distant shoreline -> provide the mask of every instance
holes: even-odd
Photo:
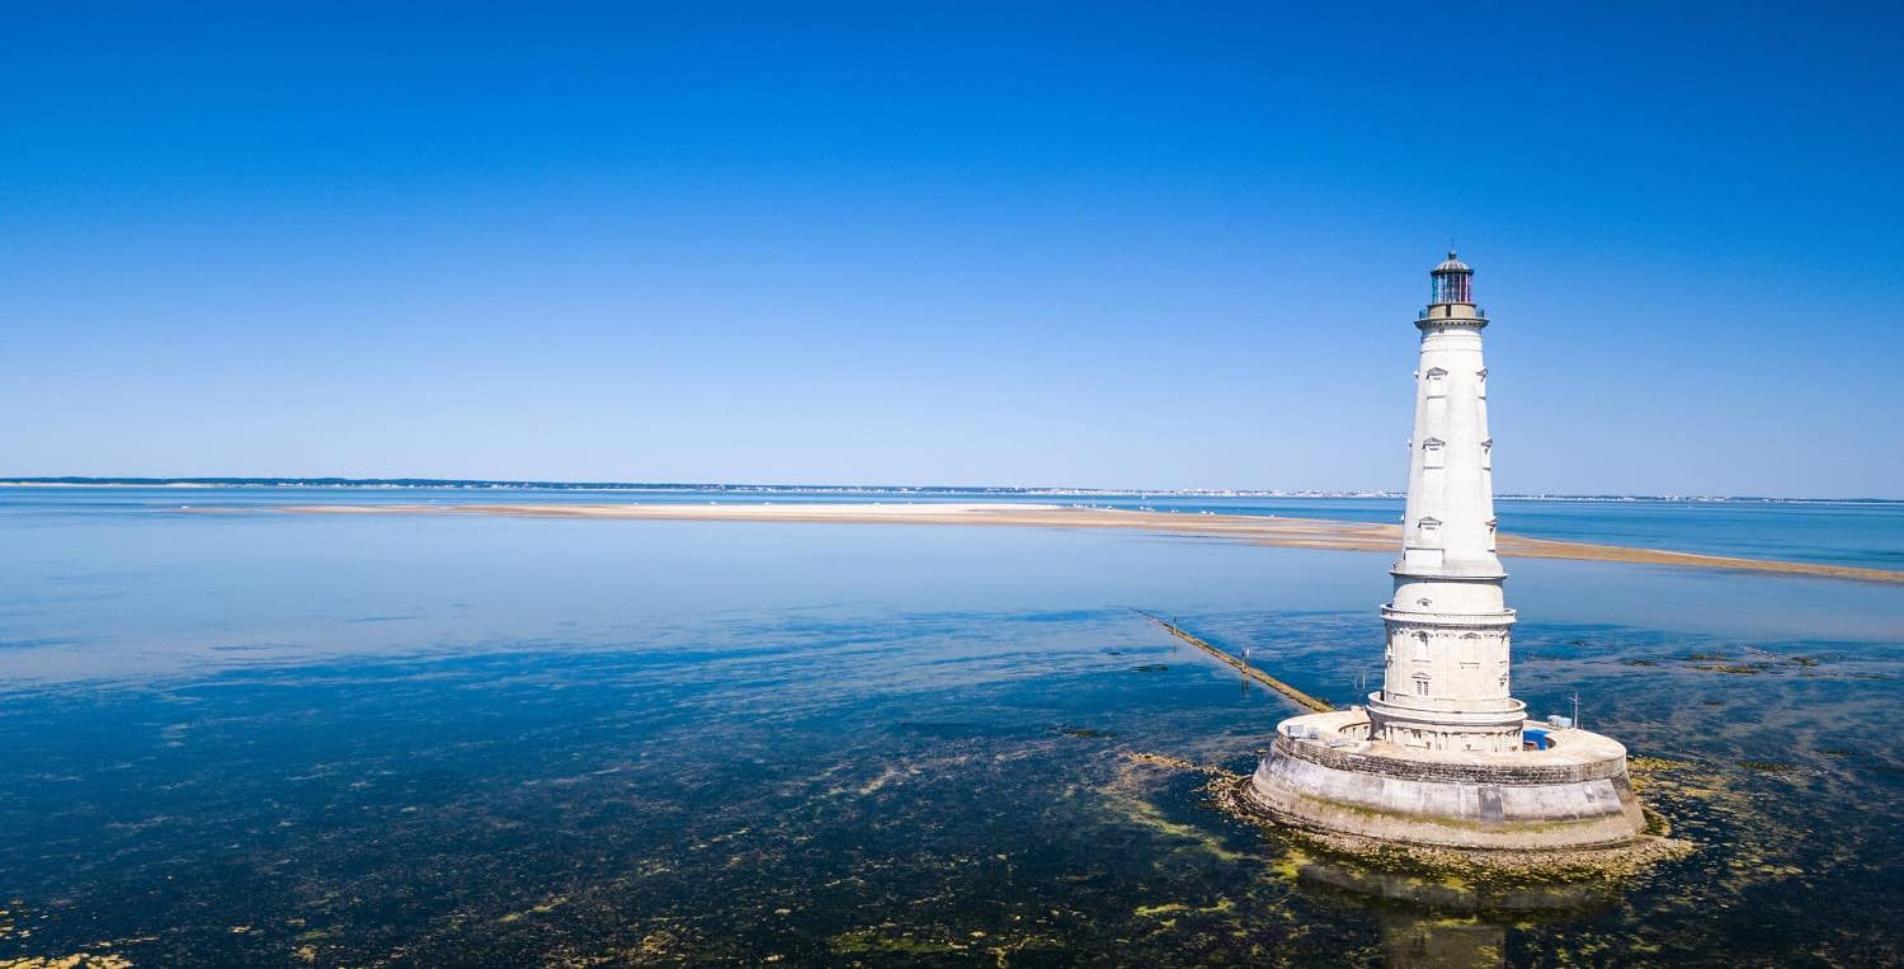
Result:
[[[686,494],[704,492],[731,495],[900,495],[924,497],[987,496],[1042,498],[1080,497],[1139,498],[1402,499],[1404,494],[1378,489],[1357,490],[1182,488],[1129,488],[1068,486],[928,485],[567,481],[489,479],[305,477],[177,477],[23,476],[0,479],[0,488],[166,488],[170,489],[279,488],[394,490],[535,491]],[[1904,497],[1783,497],[1747,495],[1527,494],[1496,494],[1496,501],[1533,501],[1603,503],[1652,502],[1682,504],[1904,504]]]
[[[998,503],[836,504],[492,504],[286,505],[271,510],[299,514],[384,515],[465,515],[653,521],[737,521],[791,523],[970,525],[1133,530],[1162,534],[1222,539],[1266,546],[1358,551],[1395,551],[1402,540],[1399,525],[1315,519],[1205,513],[1177,513],[1073,507],[1046,504]],[[1904,585],[1904,571],[1714,555],[1502,535],[1497,546],[1502,556],[1625,563],[1831,578]],[[239,510],[208,507],[192,511],[210,513]]]

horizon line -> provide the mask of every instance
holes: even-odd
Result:
[[[1225,497],[1346,498],[1401,498],[1406,492],[1387,489],[1236,488],[1232,487],[1146,488],[1051,485],[853,484],[824,484],[736,482],[661,482],[418,477],[284,476],[146,476],[45,475],[0,477],[0,487],[65,485],[102,487],[285,486],[426,488],[431,487],[535,490],[804,492],[975,493],[1130,496],[1161,495]],[[1838,497],[1786,497],[1714,494],[1644,494],[1504,493],[1495,496],[1497,500],[1642,501],[1685,502],[1900,503],[1904,498],[1872,496]]]

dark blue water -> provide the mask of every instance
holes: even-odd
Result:
[[[1904,898],[1904,764],[1892,743],[1904,666],[1904,589],[1874,584],[1539,560],[1515,562],[1516,689],[1538,713],[1566,709],[1578,691],[1587,723],[1629,742],[1647,798],[1698,851],[1617,889],[1526,908],[1531,890],[1419,885],[1327,856],[1214,810],[1201,775],[1137,755],[1246,771],[1288,707],[1138,619],[1132,606],[1161,612],[1339,703],[1378,665],[1389,555],[1266,548],[1144,535],[1042,530],[483,518],[176,514],[179,503],[284,503],[284,493],[19,489],[0,512],[0,959],[122,956],[135,965],[906,965],[1509,964],[1891,965],[1902,955],[1889,912]],[[1763,507],[1765,543],[1791,559],[1826,508]],[[1292,503],[1335,517],[1383,513],[1378,503]],[[316,497],[355,503],[376,497],[324,489]],[[1633,527],[1697,533],[1681,519]]]

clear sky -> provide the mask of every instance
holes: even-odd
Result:
[[[1271,488],[1402,488],[1418,305],[1450,240],[1475,267],[1488,329],[1497,483],[1503,491],[1904,497],[1904,13],[1844,4],[987,4],[7,3],[0,7],[0,475],[316,475]]]

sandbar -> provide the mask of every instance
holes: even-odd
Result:
[[[1402,538],[1399,525],[1317,519],[1204,513],[1178,513],[1025,503],[648,504],[628,503],[500,504],[431,504],[291,505],[278,510],[302,514],[404,515],[464,515],[664,521],[738,521],[796,523],[876,523],[922,525],[972,525],[1131,530],[1179,536],[1219,539],[1268,546],[1361,551],[1396,551]],[[1759,559],[1502,535],[1497,544],[1502,556],[1625,563],[1833,578],[1904,585],[1904,571],[1815,563]]]

